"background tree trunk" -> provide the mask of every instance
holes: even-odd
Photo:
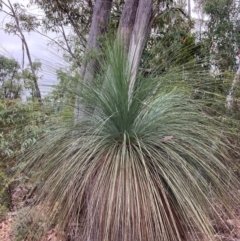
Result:
[[[188,0],[188,5],[187,3],[188,7],[188,15],[191,19],[191,0]]]
[[[133,30],[131,37],[129,51],[128,59],[131,66],[131,76],[129,92],[129,98],[131,98],[132,93],[137,74],[142,54],[147,38],[148,35],[150,31],[150,22],[152,11],[152,7],[153,3],[152,0],[140,0],[137,10],[137,12]]]
[[[228,109],[233,110],[234,104],[234,97],[233,99],[234,90],[236,87],[236,86],[240,79],[240,63],[239,63],[237,71],[235,75],[230,89],[226,99],[226,105]]]
[[[131,37],[135,21],[136,17],[137,10],[139,2],[139,0],[126,0],[121,16],[118,31],[118,38],[123,42],[125,51],[128,53],[130,42]]]
[[[107,30],[112,4],[112,0],[96,0],[96,2],[93,9],[93,13],[92,20],[86,47],[85,56],[94,51],[95,52],[99,50],[100,48],[99,38],[104,34]],[[80,71],[81,79],[80,81],[85,82],[91,83],[94,76],[94,72],[97,66],[97,62],[96,58],[92,58],[91,60],[86,62],[82,64]],[[75,123],[77,123],[85,114],[84,106],[80,103],[81,100],[77,96],[75,104],[75,109],[74,113]],[[79,92],[81,88],[81,84],[78,85]]]

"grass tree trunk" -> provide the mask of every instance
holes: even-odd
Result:
[[[86,47],[85,56],[89,56],[100,49],[100,45],[99,38],[106,32],[108,25],[110,13],[112,5],[112,0],[106,0],[104,1],[100,0],[96,0],[96,2],[93,9],[93,13],[92,20]],[[85,82],[91,83],[94,76],[94,69],[95,71],[97,65],[97,61],[96,58],[93,58],[83,63],[80,70],[81,78],[80,82],[81,81],[85,83],[87,83]],[[80,98],[76,98],[75,109],[74,118],[75,116],[75,123],[78,123],[79,121],[85,114],[84,106],[81,103],[81,102]],[[79,91],[81,88],[81,84],[79,84],[78,89]]]

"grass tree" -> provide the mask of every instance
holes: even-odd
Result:
[[[48,223],[55,223],[59,230],[72,234],[69,240],[84,241],[171,241],[198,240],[197,232],[205,235],[208,240],[214,240],[214,231],[211,224],[211,219],[215,216],[219,218],[213,204],[213,199],[228,207],[226,200],[231,195],[226,192],[231,188],[237,187],[238,183],[227,168],[222,162],[228,161],[228,152],[230,148],[225,141],[224,131],[218,121],[206,114],[206,108],[197,101],[190,99],[186,92],[178,88],[164,88],[165,84],[173,80],[180,83],[182,75],[176,69],[170,70],[156,78],[137,76],[132,87],[132,65],[128,62],[124,46],[115,43],[113,47],[108,47],[105,52],[104,62],[92,83],[82,83],[81,90],[76,93],[90,112],[80,119],[76,125],[73,120],[55,127],[24,157],[29,161],[25,170],[33,170],[40,184],[37,197],[49,210]]]

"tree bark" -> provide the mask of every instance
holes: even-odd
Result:
[[[237,84],[240,80],[240,61],[238,67],[238,68],[233,80],[232,84],[226,99],[226,105],[229,110],[233,110],[234,104],[234,97],[233,99],[234,90]]]
[[[125,52],[128,53],[130,42],[131,37],[135,21],[136,17],[137,10],[139,2],[139,0],[126,0],[121,16],[118,31],[118,39],[123,43]]]
[[[100,48],[99,38],[107,31],[112,4],[112,0],[96,0],[96,2],[93,9],[93,13],[92,20],[86,47],[85,55],[87,55],[93,51],[98,51]],[[80,70],[81,80],[81,81],[86,82],[88,82],[88,84],[91,84],[97,64],[97,60],[93,58],[89,61],[85,63],[83,63]],[[75,123],[78,123],[79,121],[85,114],[84,106],[80,103],[80,98],[76,98],[74,114]],[[79,82],[78,88],[79,92],[81,89],[81,85]]]
[[[134,86],[143,50],[150,30],[150,22],[152,11],[153,0],[126,0],[121,17],[119,26],[118,31],[118,38],[123,41],[125,51],[128,53],[128,59],[131,66],[131,75],[129,93],[129,98],[131,98],[132,93]],[[110,13],[112,4],[112,0],[104,1],[97,0],[94,6],[92,21],[86,48],[86,54],[93,50],[95,51],[100,48],[99,42],[99,38],[102,34],[106,32]],[[83,82],[91,83],[94,76],[94,70],[97,65],[96,59],[92,59],[86,63],[81,66],[80,72]],[[78,123],[81,118],[84,117],[86,109],[80,102],[80,98],[76,98],[75,109],[75,123]]]
[[[191,19],[191,0],[188,0],[188,15]]]
[[[153,1],[151,0],[140,0],[139,3],[137,10],[136,17],[133,30],[131,37],[129,51],[128,59],[131,66],[131,77],[130,82],[129,91],[128,95],[130,100],[132,98],[132,94],[139,66],[142,54],[147,38],[148,35],[150,31],[150,21],[152,13],[152,9]]]

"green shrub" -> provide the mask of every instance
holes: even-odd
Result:
[[[10,192],[8,186],[9,177],[6,175],[4,166],[3,165],[1,161],[0,162],[0,221],[6,217],[7,211],[8,213],[11,206],[11,197]]]
[[[17,100],[1,100],[0,103],[0,154],[0,158],[4,158],[9,157],[9,159],[13,158],[20,154],[24,153],[27,148],[35,144],[40,136],[47,132],[46,124],[49,119],[49,113],[43,107],[39,106],[39,103],[29,102],[24,102],[19,99]]]

